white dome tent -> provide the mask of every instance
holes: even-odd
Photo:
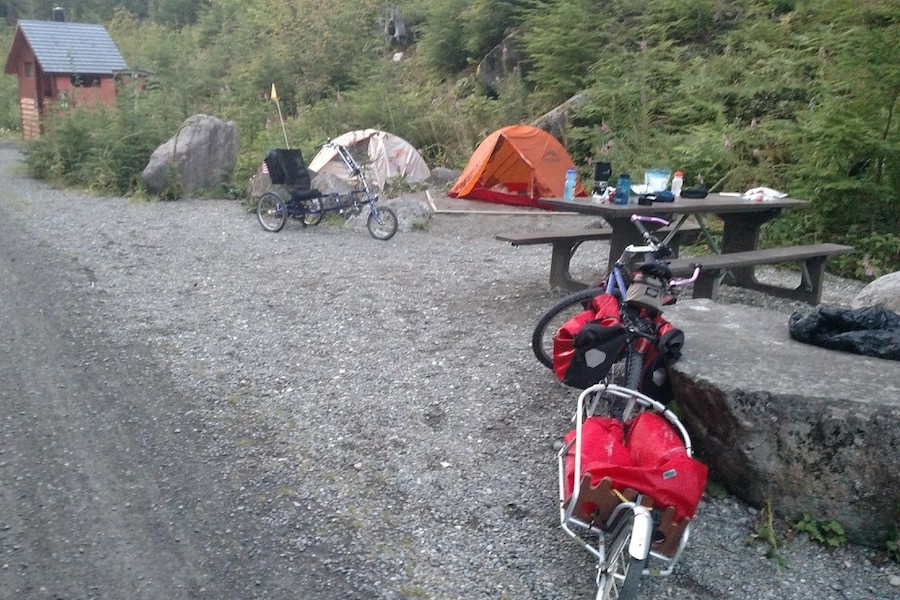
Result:
[[[430,175],[430,170],[417,150],[403,138],[383,131],[372,129],[366,129],[348,132],[332,140],[333,144],[339,144],[347,147],[360,164],[370,185],[382,191],[386,183],[397,177],[403,178],[410,183],[424,182]],[[318,174],[329,173],[345,181],[351,182],[352,177],[334,149],[325,147],[318,152],[309,165],[309,169]]]

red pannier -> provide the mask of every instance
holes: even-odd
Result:
[[[704,492],[708,467],[688,456],[680,437],[664,417],[648,410],[638,415],[625,427],[616,419],[605,417],[588,417],[582,425],[582,474],[590,474],[592,485],[596,485],[605,477],[610,477],[614,488],[620,490],[630,488],[652,498],[654,506],[661,507],[674,506],[676,522],[693,516]],[[574,444],[565,459],[565,492],[567,497],[571,495],[574,484]],[[567,444],[576,434],[574,430],[564,436]]]
[[[601,381],[608,373],[612,366],[618,359],[627,340],[627,335],[619,316],[619,304],[617,298],[609,294],[603,293],[593,298],[586,309],[562,325],[554,338],[553,353],[553,369],[559,380],[569,385],[583,389]],[[594,333],[591,348],[576,348],[574,341],[576,336],[586,327]]]
[[[614,295],[603,293],[593,298],[586,309],[562,325],[554,338],[553,355],[553,370],[560,381],[576,388],[583,389],[600,382],[607,376],[614,363],[620,359],[628,341],[628,333],[621,322],[619,302]],[[652,320],[659,338],[658,345],[647,347],[644,357],[644,377],[638,386],[641,391],[663,402],[667,401],[668,392],[654,381],[654,372],[678,359],[684,342],[684,333],[663,318],[661,314],[642,309],[641,316]]]

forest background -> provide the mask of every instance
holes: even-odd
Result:
[[[154,73],[146,90],[126,89],[113,109],[77,109],[54,116],[46,136],[27,145],[30,172],[59,184],[117,193],[139,193],[140,173],[152,153],[190,114],[205,113],[237,122],[242,147],[231,187],[216,192],[241,198],[267,149],[285,145],[278,114],[268,95],[275,83],[290,143],[310,156],[317,145],[348,130],[372,127],[398,134],[420,149],[431,167],[462,168],[478,143],[492,131],[509,124],[528,123],[580,92],[585,99],[570,117],[561,140],[578,165],[582,179],[591,180],[593,160],[610,160],[616,173],[660,166],[685,172],[686,187],[704,181],[713,191],[740,191],[763,184],[813,201],[811,210],[797,211],[766,226],[764,244],[835,241],[856,246],[855,254],[835,258],[829,265],[838,273],[867,280],[900,269],[900,141],[897,112],[900,89],[900,0],[395,0],[69,0],[0,0],[0,44],[9,49],[17,18],[51,20],[53,6],[63,5],[67,21],[103,23],[131,68]],[[503,39],[514,39],[522,58],[497,91],[485,88],[476,77],[477,63]],[[14,134],[20,128],[15,77],[0,77],[0,127]],[[399,47],[385,36],[385,25],[394,6],[409,28],[407,42]]]

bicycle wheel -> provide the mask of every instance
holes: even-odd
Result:
[[[314,198],[307,201],[305,207],[305,211],[302,217],[302,222],[304,226],[316,226],[322,221],[323,215],[321,201],[319,198]]]
[[[585,309],[587,303],[595,297],[605,292],[605,289],[597,287],[580,290],[567,296],[547,311],[539,320],[533,332],[532,339],[532,349],[539,362],[548,368],[552,369],[553,339],[560,327],[567,321]]]
[[[604,382],[638,391],[641,383],[644,355],[635,348],[635,340],[629,343],[624,356],[613,364]],[[607,399],[595,410],[594,415],[616,418],[626,424],[641,411],[641,406],[632,399],[619,398],[615,396]]]
[[[288,213],[285,202],[276,194],[272,192],[267,192],[260,197],[257,206],[257,214],[258,220],[263,229],[270,232],[278,232],[283,229],[287,221]]]
[[[619,525],[619,532],[611,544],[607,560],[606,570],[600,574],[599,588],[597,596],[598,600],[636,600],[640,581],[646,559],[637,559],[629,554],[629,546],[632,538],[634,525],[634,514],[629,511],[623,518],[623,522]]]
[[[396,234],[398,227],[398,220],[396,215],[392,209],[386,207],[376,208],[372,205],[367,221],[367,228],[371,236],[376,239],[384,241],[388,240]]]
[[[644,355],[635,348],[635,342],[630,343],[624,362],[624,368],[620,385],[629,389],[640,391],[639,388],[642,379]]]

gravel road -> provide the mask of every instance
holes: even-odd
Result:
[[[534,320],[561,295],[547,289],[548,249],[513,249],[491,239],[505,217],[436,215],[424,230],[402,231],[389,242],[374,241],[364,230],[326,226],[304,229],[293,222],[280,234],[266,234],[236,201],[198,200],[161,203],[97,197],[52,189],[25,177],[15,145],[0,145],[0,511],[0,599],[211,598],[533,599],[593,598],[593,562],[558,529],[555,444],[568,426],[576,395],[535,362],[528,344]],[[880,600],[900,597],[900,569],[877,552],[853,545],[830,551],[783,530],[782,563],[765,556],[770,546],[752,539],[757,512],[726,495],[706,495],[684,558],[671,579],[646,579],[640,597],[681,599]]]

